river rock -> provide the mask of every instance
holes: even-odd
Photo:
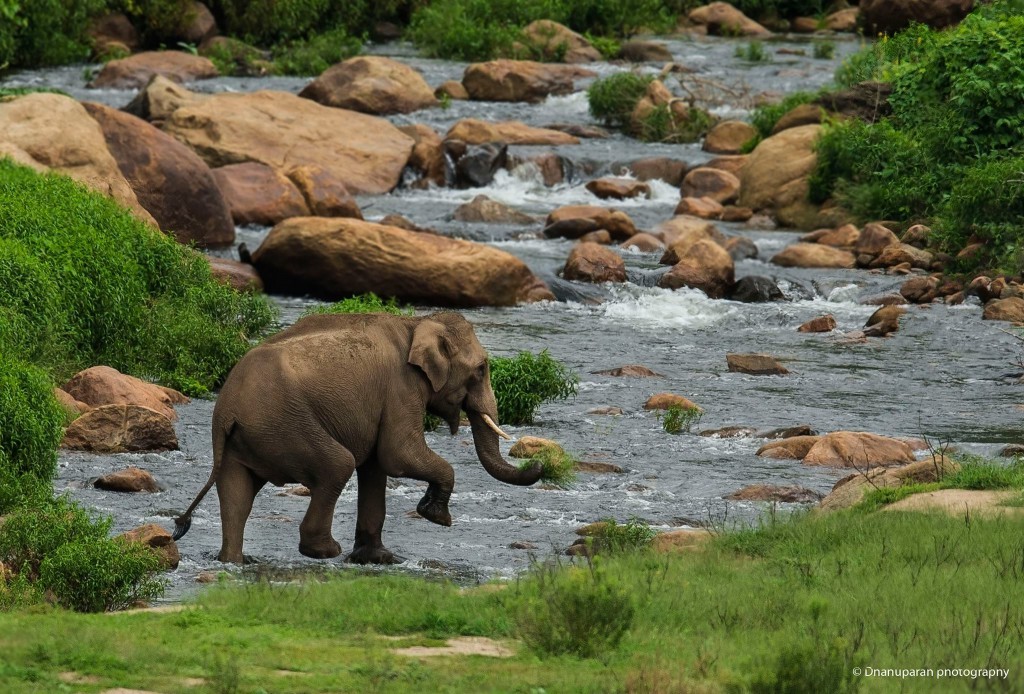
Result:
[[[94,487],[104,490],[126,493],[155,493],[163,491],[164,487],[157,481],[149,471],[131,465],[126,469],[105,475],[95,480]]]
[[[747,161],[749,155],[744,154],[740,155],[722,155],[714,158],[701,165],[706,168],[716,169],[732,173],[738,177],[740,172]]]
[[[55,399],[69,417],[74,418],[91,408],[91,406],[78,400],[61,388],[54,388],[53,390]]]
[[[795,107],[778,119],[770,134],[772,136],[789,129],[806,125],[813,125],[821,123],[826,113],[824,109],[819,105],[815,104],[802,104]]]
[[[376,115],[403,114],[434,106],[438,103],[434,93],[419,72],[403,63],[383,56],[356,56],[330,67],[304,88],[298,95],[324,105]]]
[[[931,268],[934,257],[930,252],[907,244],[897,243],[885,247],[868,266],[872,268],[894,267],[907,262],[911,267],[927,270]]]
[[[587,125],[575,123],[551,123],[543,126],[546,129],[559,131],[582,139],[605,139],[611,136],[610,132],[604,128],[592,125]]]
[[[610,178],[606,177],[590,181],[585,185],[586,189],[600,199],[616,199],[620,200],[639,197],[650,198],[651,190],[648,184],[636,180],[621,178]]]
[[[685,216],[679,216],[658,225],[655,230],[663,235],[667,248],[659,262],[663,264],[674,265],[682,259],[693,245],[702,240],[708,241],[724,247],[725,238],[715,225],[693,217]]]
[[[551,212],[546,219],[544,233],[549,238],[561,237],[575,239],[587,233],[601,229],[606,229],[614,240],[623,241],[636,234],[637,230],[632,220],[626,213],[605,207],[582,205],[572,205],[561,207]]]
[[[734,284],[734,263],[728,252],[721,246],[709,240],[698,240],[682,254],[679,261],[659,279],[658,286],[669,289],[677,289],[684,287],[700,289],[712,299],[724,298]]]
[[[744,438],[749,437],[755,434],[756,430],[752,427],[738,426],[728,426],[715,429],[704,430],[698,434],[703,437],[724,438]]]
[[[482,223],[494,223],[523,225],[532,224],[537,221],[533,217],[502,203],[496,201],[484,195],[477,195],[473,200],[458,207],[453,214],[453,219],[463,222]]]
[[[667,553],[672,554],[682,552],[692,552],[702,550],[703,546],[716,535],[705,529],[680,529],[658,533],[651,542],[652,551],[663,554]]]
[[[745,144],[757,136],[757,130],[746,122],[735,120],[727,120],[717,124],[706,134],[703,146],[703,150],[711,153],[733,155],[740,154]]]
[[[180,561],[180,552],[170,533],[162,527],[156,524],[147,524],[122,533],[116,538],[128,542],[140,543],[148,547],[159,557],[161,568],[168,570],[176,569]]]
[[[454,177],[456,185],[461,188],[480,187],[488,185],[493,179],[496,173],[507,166],[508,158],[508,145],[503,142],[493,142],[485,144],[466,147],[464,153],[456,160]],[[445,142],[446,150],[454,141]]]
[[[202,247],[226,246],[234,242],[235,232],[230,210],[219,189],[208,166],[189,148],[140,118],[99,104],[83,103],[84,107],[102,129],[106,144],[141,205],[155,218],[161,229],[171,231],[180,243],[194,243]]]
[[[688,164],[684,161],[667,157],[650,157],[638,159],[627,163],[616,163],[611,166],[612,173],[619,176],[630,174],[640,181],[660,180],[672,186],[679,187],[688,169]]]
[[[931,233],[931,229],[927,226],[922,224],[915,224],[907,229],[899,240],[900,242],[920,248],[925,248],[929,245]]]
[[[864,432],[839,431],[824,435],[807,453],[803,459],[803,464],[807,465],[869,469],[873,467],[898,465],[911,463],[916,460],[912,449],[906,442],[895,439]]]
[[[784,503],[815,503],[821,500],[823,495],[807,488],[798,486],[784,486],[764,484],[756,484],[744,487],[723,497],[728,500],[741,501],[762,501]]]
[[[695,24],[706,26],[709,34],[733,37],[738,36],[767,36],[771,33],[768,29],[746,16],[738,9],[726,2],[713,2],[705,6],[699,7],[689,12],[688,19]]]
[[[624,474],[625,470],[621,466],[610,463],[595,461],[588,461],[583,460],[575,462],[575,471],[593,474]]]
[[[599,229],[594,231],[586,233],[577,240],[581,243],[590,243],[602,245],[610,245],[612,242],[612,238],[609,232],[604,229]]]
[[[425,187],[431,184],[440,187],[445,186],[448,182],[449,165],[445,153],[443,141],[438,133],[431,127],[425,124],[414,124],[400,127],[401,132],[413,138],[415,143],[407,163],[408,167],[420,172],[421,178],[410,185],[414,187]]]
[[[61,447],[66,449],[88,451],[99,453],[115,453],[162,450],[178,450],[178,443],[171,420],[156,410],[133,404],[100,405],[81,415],[67,428]]]
[[[773,440],[786,439],[801,436],[816,436],[817,434],[809,424],[801,424],[765,430],[759,430],[755,433],[755,437]]]
[[[140,45],[139,34],[127,16],[119,12],[112,12],[90,19],[86,31],[86,35],[91,41],[95,55],[99,56],[107,53],[106,47],[110,44],[121,45],[130,52],[136,51]]]
[[[634,249],[643,253],[653,253],[665,251],[665,245],[661,240],[654,236],[645,232],[639,232],[621,244],[621,248],[626,249]]]
[[[1024,323],[1024,299],[1017,297],[1012,297],[1004,299],[995,299],[990,301],[985,305],[983,313],[983,320],[989,320],[1007,321],[1015,323]]]
[[[183,102],[163,123],[163,129],[192,148],[213,168],[244,162],[262,163],[285,175],[294,168],[306,165],[318,166],[342,184],[353,195],[386,193],[396,187],[413,148],[414,140],[383,119],[343,109],[330,108],[285,92],[260,91],[251,93],[220,93]]]
[[[213,36],[203,41],[199,46],[198,51],[199,55],[213,59],[217,56],[218,61],[223,63],[219,69],[226,70],[231,76],[244,77],[254,77],[265,76],[274,72],[274,68],[269,51],[258,48],[235,38],[220,36]]]
[[[173,421],[177,418],[174,405],[189,402],[189,398],[175,390],[146,382],[132,376],[124,374],[108,366],[94,366],[78,373],[60,388],[77,400],[92,407],[126,404],[138,405],[154,410]]]
[[[520,121],[510,121],[494,123],[477,119],[468,118],[461,120],[454,124],[445,136],[445,140],[460,140],[468,144],[482,144],[494,142],[502,142],[512,145],[558,145],[579,144],[579,139],[564,132],[529,126]]]
[[[601,53],[596,49],[581,35],[561,24],[547,19],[532,21],[522,31],[522,40],[532,51],[548,62],[583,63],[598,61],[602,59]]]
[[[676,394],[668,393],[658,393],[650,396],[643,406],[644,410],[668,410],[674,407],[678,407],[687,410],[695,409],[699,411],[703,411],[701,407],[687,398]]]
[[[858,30],[859,10],[857,7],[851,7],[834,12],[826,16],[825,21],[825,28],[831,31],[847,33],[854,33]]]
[[[614,377],[631,377],[635,378],[654,377],[664,376],[642,365],[632,364],[605,370],[590,372],[593,374]]]
[[[157,75],[152,78],[122,110],[127,113],[134,115],[160,127],[173,112],[184,105],[204,100],[208,95],[194,93],[183,86],[164,77]]]
[[[263,290],[262,282],[252,265],[225,258],[221,258],[210,256],[205,256],[210,264],[211,274],[215,280],[228,285],[240,292],[258,292]]]
[[[860,503],[868,492],[877,489],[899,487],[908,484],[925,484],[935,482],[959,470],[961,465],[941,455],[934,455],[928,458],[897,467],[878,467],[868,470],[863,470],[839,481],[817,507],[821,511],[833,511],[851,508]]]
[[[593,243],[581,243],[574,245],[565,264],[562,274],[565,279],[597,283],[606,282],[626,282],[625,264],[621,256],[606,247]]]
[[[652,62],[657,63],[669,63],[673,61],[673,57],[666,44],[657,41],[637,40],[630,40],[622,43],[619,52],[618,57],[629,62],[640,63]]]
[[[790,373],[785,367],[780,364],[776,358],[768,354],[740,353],[728,353],[727,358],[728,371],[753,375],[785,375]]]
[[[937,292],[940,283],[937,278],[928,276],[910,278],[900,287],[900,294],[911,303],[920,304],[931,303],[937,296]]]
[[[135,54],[125,58],[108,62],[94,79],[87,85],[91,88],[118,89],[138,89],[144,87],[154,75],[158,75],[175,82],[182,83],[211,78],[218,76],[217,68],[209,59],[181,51],[149,51]]]
[[[360,208],[341,180],[337,179],[333,173],[315,164],[295,166],[287,172],[287,177],[300,192],[311,214],[315,216],[363,218]]]
[[[552,440],[544,438],[532,436],[522,436],[516,442],[509,451],[508,456],[521,459],[529,459],[545,451],[549,450],[557,454],[564,454],[564,450],[561,445]]]
[[[851,252],[829,246],[817,244],[797,243],[787,247],[771,258],[771,263],[784,267],[817,268],[853,268],[856,264],[855,256]]]
[[[731,300],[747,303],[753,303],[779,301],[784,301],[786,297],[773,279],[763,276],[746,276],[736,282],[728,295]]]
[[[312,295],[330,301],[360,293],[371,292],[405,301],[459,307],[494,305],[504,306],[554,298],[549,289],[517,258],[506,252],[483,244],[427,233],[415,232],[353,219],[307,218],[289,219],[275,226],[253,256],[253,262],[269,292]]]
[[[835,229],[824,229],[815,231],[800,238],[801,242],[816,243],[831,246],[838,248],[852,249],[859,240],[861,232],[854,224],[847,224]]]
[[[308,216],[310,211],[301,192],[287,176],[261,163],[250,162],[221,167],[213,170],[213,177],[229,207],[234,222],[239,225],[253,224],[271,226],[287,218]]]
[[[934,28],[943,28],[957,24],[973,9],[976,0],[930,0],[926,2],[919,0],[861,0],[860,11],[864,25],[872,35],[879,33],[893,34],[907,27],[913,22],[924,24]]]
[[[485,101],[538,102],[551,95],[564,95],[574,91],[573,78],[594,75],[588,71],[538,62],[502,59],[488,62],[471,64],[466,68],[462,82],[471,99]]]
[[[906,313],[906,309],[898,305],[886,305],[881,307],[870,316],[865,324],[865,328],[864,335],[874,337],[882,337],[887,336],[899,329],[899,318]]]
[[[729,253],[735,262],[748,259],[756,259],[760,255],[757,247],[753,240],[745,236],[735,236],[727,239],[723,246]]]
[[[811,319],[798,327],[798,332],[813,333],[826,332],[830,332],[836,329],[837,324],[835,318],[831,314],[828,314]]]
[[[602,406],[594,408],[587,411],[587,414],[606,416],[620,416],[625,414],[625,412],[622,408],[614,406]]]
[[[107,146],[102,129],[81,104],[69,97],[50,93],[32,93],[12,99],[0,101],[0,146],[8,155],[17,150],[16,161],[30,166],[38,171],[51,170],[68,176],[86,186],[112,198],[140,219],[156,227],[156,221],[140,203]]]
[[[434,91],[435,97],[439,99],[446,97],[452,100],[468,100],[469,96],[468,92],[461,82],[454,80],[447,80],[437,87]]]
[[[740,185],[739,204],[757,211],[764,210],[772,212],[780,224],[801,228],[811,228],[818,226],[819,210],[808,201],[808,179],[816,164],[817,158],[814,147],[821,130],[821,125],[805,125],[785,130],[760,142],[749,156],[739,175]]]
[[[712,198],[708,197],[694,198],[696,197],[683,197],[677,205],[674,211],[675,216],[688,216],[697,217],[703,219],[716,220],[722,217],[725,209],[723,205]]]
[[[812,448],[823,437],[811,435],[803,436],[795,436],[769,442],[760,447],[756,453],[756,456],[775,459],[791,459],[802,460]]]
[[[899,240],[893,231],[878,223],[869,223],[862,228],[853,249],[855,254],[865,254],[876,256],[889,246],[899,243]]]
[[[1024,444],[1008,444],[1001,449],[999,453],[1000,457],[1017,457],[1024,456]]]

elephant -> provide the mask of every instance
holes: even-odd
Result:
[[[429,485],[416,510],[435,525],[451,526],[448,504],[455,478],[452,466],[427,446],[422,430],[425,410],[441,418],[457,434],[462,412],[468,415],[477,455],[487,473],[502,482],[524,486],[534,484],[543,472],[538,463],[520,469],[506,462],[499,451],[498,436],[509,438],[498,426],[497,404],[490,382],[489,360],[470,323],[459,313],[443,312],[421,317],[380,314],[312,314],[249,351],[227,375],[212,416],[213,467],[209,480],[186,511],[175,520],[175,541],[190,529],[192,512],[216,483],[222,524],[220,561],[241,563],[244,528],[257,492],[266,484],[300,483],[310,488],[310,505],[300,525],[299,553],[312,558],[333,558],[342,552],[331,531],[336,502],[354,471],[359,482],[354,546],[346,562],[386,564],[403,561],[383,546],[381,534],[385,518],[385,490],[388,476],[426,481]]]

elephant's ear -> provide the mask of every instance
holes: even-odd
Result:
[[[418,367],[425,373],[430,382],[434,392],[440,391],[448,379],[450,367],[450,346],[446,334],[446,328],[443,324],[429,320],[422,320],[414,331],[408,359],[408,363]]]

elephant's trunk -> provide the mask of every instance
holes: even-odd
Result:
[[[502,482],[515,485],[526,486],[534,484],[540,477],[542,473],[542,467],[538,462],[522,470],[506,462],[501,455],[498,444],[498,434],[486,423],[484,413],[473,411],[468,413],[477,454],[481,463],[486,471],[493,477]]]

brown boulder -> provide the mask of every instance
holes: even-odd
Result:
[[[599,229],[594,231],[586,233],[577,240],[581,243],[591,243],[603,245],[610,245],[612,242],[612,238],[609,232],[603,229]]]
[[[521,459],[529,459],[545,451],[550,450],[556,453],[564,453],[562,446],[553,440],[532,436],[522,436],[516,442],[509,451],[509,456]]]
[[[914,246],[918,248],[924,248],[928,246],[931,234],[931,230],[928,226],[921,224],[915,224],[908,228],[899,240],[903,243]]]
[[[213,278],[232,287],[238,291],[247,292],[258,292],[263,290],[262,282],[253,267],[250,265],[229,259],[207,256]]]
[[[630,377],[634,378],[655,377],[663,376],[645,366],[636,364],[632,364],[610,369],[590,372],[593,374],[614,377]]]
[[[653,62],[658,63],[668,63],[673,61],[673,56],[666,44],[654,41],[638,40],[630,40],[622,43],[618,55],[620,59],[635,63]]]
[[[824,435],[804,456],[803,463],[807,465],[854,468],[866,470],[873,467],[897,465],[915,462],[916,458],[910,446],[903,441],[864,432],[839,431]]]
[[[763,484],[754,484],[743,488],[723,497],[728,500],[741,501],[763,501],[785,503],[813,503],[822,500],[822,494],[800,486],[783,486]]]
[[[852,249],[860,238],[860,230],[852,224],[847,224],[837,229],[826,229],[815,231],[800,238],[801,242],[816,243],[841,248]]]
[[[931,303],[937,296],[940,282],[937,278],[928,276],[910,278],[900,287],[900,294],[911,303],[920,304]]]
[[[894,267],[904,263],[909,263],[911,267],[929,270],[934,259],[933,255],[929,252],[904,243],[897,243],[886,246],[870,264],[870,268]]]
[[[538,102],[550,95],[564,95],[574,91],[573,78],[594,75],[585,70],[531,61],[503,60],[471,64],[465,70],[462,82],[471,99],[485,101]]]
[[[637,230],[632,220],[623,212],[604,207],[583,205],[571,205],[558,208],[549,214],[545,222],[544,234],[549,238],[562,237],[576,239],[587,233],[601,229],[606,229],[614,240],[621,241],[626,240],[636,234]]]
[[[700,167],[688,172],[683,181],[680,194],[684,197],[708,197],[722,204],[730,203],[737,199],[740,189],[740,180],[734,175],[724,170]]]
[[[438,103],[433,92],[420,73],[404,63],[381,56],[356,56],[330,67],[309,84],[299,93],[300,97],[307,98],[323,105],[377,115],[407,113],[434,106]]]
[[[445,136],[445,140],[459,140],[469,145],[499,142],[515,145],[556,145],[579,144],[579,138],[560,131],[533,127],[519,121],[510,121],[494,123],[477,119],[466,118],[459,121],[452,126]]]
[[[775,459],[803,459],[822,437],[810,435],[794,436],[769,442],[760,447],[756,453],[757,456]]]
[[[492,223],[526,225],[536,223],[536,219],[509,206],[494,200],[484,195],[477,195],[473,200],[458,207],[453,214],[453,219],[463,222],[482,223]]]
[[[706,134],[702,150],[713,153],[731,155],[741,154],[744,145],[757,136],[757,130],[746,122],[735,120],[727,120],[717,124]]]
[[[81,104],[69,97],[50,93],[34,93],[0,101],[0,149],[6,154],[15,153],[14,160],[38,170],[51,170],[66,175],[88,187],[110,197],[144,221],[156,225],[152,215],[142,206],[109,150],[102,129]]]
[[[531,50],[545,61],[550,62],[581,63],[598,61],[602,59],[601,53],[596,49],[581,35],[561,24],[547,19],[542,19],[530,23],[522,31],[522,40]]]
[[[705,168],[716,169],[728,172],[738,177],[749,156],[745,154],[740,155],[721,155],[701,165]]]
[[[86,34],[92,42],[95,55],[101,55],[105,53],[105,47],[109,44],[119,44],[125,47],[129,52],[133,52],[139,48],[140,44],[139,34],[125,14],[118,12],[114,12],[90,19]]]
[[[586,189],[600,199],[626,199],[639,197],[650,198],[651,190],[648,184],[636,180],[621,178],[610,178],[606,177],[589,181],[586,185]]]
[[[697,217],[703,219],[716,220],[720,219],[724,216],[725,208],[719,202],[709,197],[683,197],[674,210],[675,216],[688,216]]]
[[[687,287],[703,290],[710,298],[724,298],[735,282],[734,264],[731,256],[721,245],[708,240],[698,240],[683,253],[679,261],[665,274],[659,279],[658,286],[669,289],[677,289]]]
[[[153,215],[161,229],[171,231],[179,242],[187,244],[193,242],[202,247],[231,245],[235,237],[235,228],[228,205],[216,184],[209,168],[192,150],[140,118],[99,104],[83,103],[84,107],[101,128],[108,148],[142,206]]]
[[[817,508],[821,511],[832,511],[850,508],[860,503],[868,492],[878,489],[898,487],[908,484],[925,484],[938,481],[947,475],[952,474],[960,469],[959,464],[940,455],[934,455],[928,458],[897,467],[878,467],[855,474],[837,483],[830,494],[823,499]]]
[[[155,493],[163,491],[165,487],[161,486],[149,471],[133,466],[131,466],[123,470],[108,474],[97,479],[93,483],[94,487],[102,490],[126,493]]]
[[[173,421],[177,418],[173,405],[177,403],[188,402],[188,398],[174,390],[146,382],[107,366],[94,366],[78,373],[62,386],[63,390],[77,400],[92,407],[126,404],[137,405],[154,410]]]
[[[88,451],[100,453],[115,453],[160,450],[178,450],[178,443],[171,420],[156,410],[133,404],[97,406],[79,417],[67,428],[61,447],[66,449]]]
[[[384,119],[347,110],[322,106],[310,100],[282,92],[261,91],[250,93],[222,93],[184,100],[163,123],[163,129],[192,148],[213,168],[246,162],[261,163],[284,175],[299,166],[317,165],[327,172],[353,195],[386,193],[397,186],[415,142]]]
[[[709,239],[723,246],[727,240],[714,224],[705,220],[691,216],[681,215],[660,223],[654,228],[654,233],[662,237],[666,245],[670,248],[682,242],[687,246],[699,239]],[[667,256],[661,260],[662,264],[675,264],[685,248],[680,246],[675,257]]]
[[[198,45],[219,33],[215,18],[210,10],[204,3],[193,0],[188,0],[190,7],[183,17],[183,22],[177,29],[175,38],[185,43]]]
[[[422,177],[411,185],[416,186],[424,186],[431,183],[439,187],[445,186],[448,181],[448,165],[443,142],[439,134],[430,126],[423,124],[415,124],[404,126],[400,126],[399,130],[414,139],[415,143],[412,152],[408,161],[407,166],[420,172]]]
[[[704,430],[698,433],[702,437],[725,438],[744,438],[752,436],[756,433],[755,428],[734,425],[715,429]]]
[[[680,529],[658,533],[651,542],[651,549],[657,553],[672,553],[701,551],[704,545],[716,536],[710,531],[705,529]]]
[[[597,283],[606,282],[626,282],[625,264],[621,256],[606,247],[593,243],[577,243],[572,249],[566,262],[562,274],[565,279]]]
[[[436,98],[441,99],[446,96],[452,100],[468,100],[469,96],[468,92],[461,82],[454,80],[447,80],[440,85],[433,91]]]
[[[805,125],[785,130],[762,141],[749,156],[739,176],[740,184],[739,204],[752,209],[771,211],[782,225],[800,228],[811,228],[818,226],[819,210],[808,201],[808,179],[815,167],[817,159],[814,146],[821,129],[821,125]]]
[[[622,474],[626,472],[621,466],[610,463],[595,461],[577,461],[574,469],[578,472],[582,472],[594,474]]]
[[[139,117],[160,127],[173,112],[184,105],[204,100],[208,96],[192,92],[183,86],[164,77],[157,75],[152,78],[122,110],[132,115]]]
[[[768,29],[746,16],[738,9],[726,2],[713,2],[705,6],[699,7],[689,12],[688,19],[695,24],[706,26],[709,34],[733,37],[738,36],[767,36],[771,33]]]
[[[313,216],[363,218],[361,211],[342,181],[336,178],[333,173],[315,164],[311,165],[300,165],[287,172],[287,177],[301,193],[310,212]]]
[[[821,332],[830,332],[836,329],[837,324],[835,319],[832,315],[828,314],[811,319],[798,327],[798,332],[816,333]]]
[[[934,28],[943,28],[954,25],[964,18],[975,7],[975,0],[863,0],[860,5],[860,13],[867,30],[873,34],[880,33],[894,34],[914,22],[924,24]]]
[[[855,7],[851,7],[834,12],[825,18],[825,25],[826,29],[837,32],[855,33],[858,29],[859,9]]]
[[[866,254],[876,256],[889,246],[899,243],[899,239],[889,228],[877,223],[869,223],[863,227],[853,250],[855,254]]]
[[[87,85],[91,88],[122,89],[138,89],[144,87],[152,77],[159,75],[174,82],[182,83],[217,77],[219,73],[215,65],[207,58],[181,51],[149,51],[135,54],[125,58],[108,62],[94,79]]]
[[[636,160],[626,163],[619,163],[611,165],[612,173],[618,176],[630,174],[640,181],[660,180],[670,185],[679,187],[688,168],[686,161],[665,157],[650,157]]]
[[[631,237],[620,245],[622,249],[635,249],[640,252],[645,253],[652,253],[664,251],[665,247],[664,243],[656,237],[645,232],[641,232]]]
[[[899,329],[899,318],[906,313],[907,310],[898,305],[884,305],[874,312],[868,319],[865,325],[864,335],[874,337],[882,337],[887,336]]]
[[[1017,297],[1012,297],[1004,299],[995,299],[990,301],[985,305],[983,315],[983,320],[988,320],[1007,321],[1015,323],[1024,323],[1024,299]]]
[[[53,388],[54,396],[60,406],[67,414],[69,418],[73,419],[91,408],[89,405],[78,400],[61,388]]]
[[[744,236],[735,236],[727,239],[723,245],[735,262],[746,259],[753,259],[758,258],[759,254],[758,248],[753,240]]]
[[[728,371],[753,375],[785,375],[791,372],[779,363],[777,359],[767,354],[751,354],[729,353],[727,357]]]
[[[668,410],[674,407],[678,407],[687,410],[696,409],[702,411],[702,407],[682,396],[670,393],[659,393],[650,396],[643,406],[644,410]]]
[[[771,258],[771,263],[784,267],[819,268],[853,268],[856,264],[855,256],[851,252],[825,245],[806,243],[797,243],[787,247]]]
[[[522,262],[507,252],[482,244],[351,219],[295,218],[277,224],[253,256],[253,262],[268,291],[273,293],[308,294],[327,300],[335,300],[354,294],[369,292],[406,301],[448,306],[514,305],[523,302],[554,299],[552,293]]]
[[[310,212],[303,195],[289,178],[266,165],[254,162],[223,166],[212,171],[217,186],[228,204],[234,222],[239,225],[253,224],[271,226],[287,218],[308,216]]]
[[[153,524],[147,524],[123,533],[117,538],[127,542],[140,543],[148,547],[159,557],[161,566],[164,570],[171,570],[176,569],[180,561],[180,553],[177,546],[170,533],[159,525]]]
[[[814,104],[802,104],[795,107],[782,116],[775,124],[770,134],[772,136],[789,129],[806,125],[820,124],[825,114],[824,110],[821,106]]]

